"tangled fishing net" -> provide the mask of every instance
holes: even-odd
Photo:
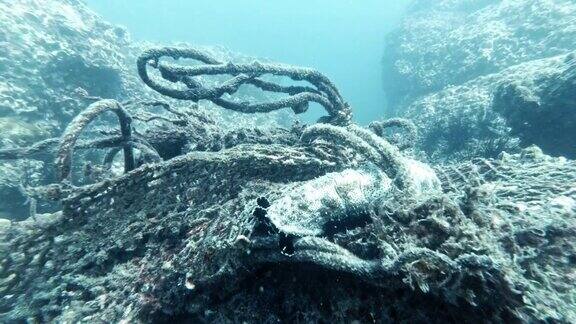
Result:
[[[25,148],[0,151],[1,159],[35,158],[51,154],[56,158],[56,183],[40,188],[27,188],[33,200],[50,199],[61,202],[62,211],[52,214],[35,214],[26,221],[2,225],[0,265],[0,317],[6,321],[24,320],[89,322],[102,321],[318,322],[361,321],[488,321],[576,320],[574,295],[576,162],[545,156],[534,147],[518,155],[502,155],[498,160],[475,160],[465,163],[431,167],[403,153],[416,139],[415,126],[405,119],[377,122],[368,129],[351,123],[351,112],[334,85],[324,75],[309,69],[262,63],[243,64],[223,63],[198,50],[166,48],[147,51],[138,60],[138,71],[144,83],[165,96],[196,102],[206,100],[224,108],[252,114],[290,107],[296,113],[304,112],[313,101],[325,109],[328,115],[315,125],[270,130],[248,129],[225,131],[194,109],[180,110],[161,102],[125,104],[164,108],[167,114],[140,113],[133,115],[120,103],[110,100],[96,101],[70,123],[62,136]],[[92,183],[74,183],[73,153],[86,148],[107,150],[100,165],[91,168],[110,169],[116,155],[123,153],[124,175],[109,175]],[[106,131],[101,139],[80,140],[80,136],[97,116],[112,111],[117,117],[121,129]],[[266,102],[245,102],[233,98],[239,87],[249,85],[283,96]],[[262,77],[269,74],[311,84],[285,85]],[[386,139],[385,127],[403,128],[407,135]],[[135,124],[157,120],[170,127],[138,129]],[[178,58],[198,60],[201,65],[177,65]]]

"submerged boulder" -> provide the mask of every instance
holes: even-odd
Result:
[[[385,90],[392,103],[400,103],[404,100],[440,90],[447,86],[461,84],[481,76],[498,72],[506,68],[529,61],[568,53],[576,49],[572,40],[576,35],[573,18],[576,13],[576,4],[570,0],[513,0],[509,1],[493,0],[470,1],[466,0],[417,0],[412,3],[400,27],[388,36],[384,56],[384,72]],[[393,105],[393,109],[402,109]]]
[[[576,93],[572,90],[576,81],[576,62],[574,53],[524,63],[505,69],[500,72],[479,77],[460,85],[451,86],[435,93],[418,98],[405,108],[403,115],[411,119],[418,125],[421,139],[417,146],[435,160],[465,159],[477,156],[495,157],[502,151],[515,152],[518,148],[536,144],[549,154],[563,156],[572,158],[576,157],[576,137],[572,136],[576,120],[574,112],[576,100]]]
[[[384,59],[385,90],[390,101],[390,113],[413,119],[419,127],[421,141],[418,146],[434,160],[466,159],[474,156],[495,157],[502,151],[515,152],[520,148],[536,144],[548,154],[557,156],[576,157],[576,144],[572,129],[575,122],[573,89],[575,76],[574,42],[570,41],[576,34],[573,17],[576,13],[576,3],[566,0],[543,1],[537,0],[493,1],[429,1],[421,0],[413,4],[400,27],[388,37]]]
[[[90,102],[89,96],[119,98],[126,96],[128,92],[125,64],[121,49],[129,43],[126,30],[104,22],[80,1],[72,0],[52,0],[40,1],[32,0],[16,1],[2,0],[0,4],[0,77],[0,149],[26,147],[39,140],[59,135],[67,123]],[[0,168],[0,209],[8,218],[19,219],[28,215],[27,199],[21,187],[41,184],[45,180],[42,175],[47,169],[38,166],[38,161],[21,161],[17,163],[4,162]]]

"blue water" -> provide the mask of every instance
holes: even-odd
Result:
[[[335,82],[345,99],[352,105],[356,121],[363,124],[383,117],[386,109],[385,95],[382,89],[382,77],[381,64],[385,35],[397,24],[410,0],[385,1],[381,0],[293,0],[289,1],[251,0],[166,0],[162,1],[152,0],[123,1],[119,0],[87,0],[88,5],[110,22],[126,26],[135,40],[165,42],[185,41],[195,45],[218,45],[252,56],[267,58],[275,61],[314,68],[325,74]],[[319,117],[323,113],[316,108],[309,118]]]

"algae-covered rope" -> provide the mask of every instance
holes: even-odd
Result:
[[[325,108],[329,114],[320,121],[338,125],[346,125],[350,123],[351,117],[351,111],[349,105],[344,101],[336,87],[326,76],[312,69],[275,64],[255,62],[247,64],[223,63],[216,59],[206,52],[191,48],[168,48],[151,49],[142,53],[137,62],[138,72],[143,82],[156,91],[166,96],[178,99],[195,101],[208,100],[221,107],[245,113],[269,112],[284,108],[290,108],[296,113],[302,113],[306,111],[310,102],[316,102]],[[233,95],[243,84],[250,84],[265,91],[288,94],[288,97],[261,103],[237,102],[222,98],[226,94]],[[295,81],[305,81],[313,86],[284,86],[258,78],[264,75],[286,76]],[[215,86],[205,86],[199,76],[231,75],[232,78]],[[192,66],[184,66],[160,61],[164,57],[193,59],[204,64]],[[163,79],[159,80],[149,74],[148,67],[156,68]],[[186,88],[176,86],[180,81]]]
[[[122,139],[126,142],[130,140],[132,135],[131,124],[131,118],[127,111],[115,100],[101,100],[92,104],[85,110],[73,119],[66,129],[61,139],[58,149],[56,161],[55,163],[58,171],[58,176],[60,181],[69,179],[72,167],[72,157],[75,145],[79,137],[84,129],[90,122],[103,113],[110,111],[114,112],[117,116],[119,121]],[[124,155],[124,159],[125,171],[127,172],[133,169],[135,165],[133,153],[133,147],[130,145],[123,145]]]

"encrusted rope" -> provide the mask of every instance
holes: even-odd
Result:
[[[256,61],[248,64],[223,63],[214,58],[207,53],[193,48],[184,49],[167,47],[147,50],[138,59],[137,64],[139,74],[144,83],[159,93],[177,99],[193,101],[208,100],[221,107],[245,113],[269,112],[284,108],[291,108],[296,113],[302,113],[306,111],[310,102],[315,102],[323,106],[329,115],[320,121],[340,125],[346,125],[350,123],[351,113],[349,105],[344,101],[336,87],[327,77],[312,69],[275,64],[260,63]],[[288,96],[280,99],[262,103],[237,102],[221,98],[226,94],[233,95],[243,84],[250,84],[265,91],[288,94]],[[258,78],[267,74],[288,77],[295,81],[306,81],[313,86],[284,86]],[[200,77],[208,75],[232,75],[232,78],[215,86],[205,86]],[[193,66],[182,66],[160,61],[164,57],[193,59],[204,64]],[[158,80],[148,73],[149,66],[158,70],[163,80]],[[178,87],[177,83],[184,84],[186,88]]]
[[[124,142],[129,142],[131,138],[131,118],[126,110],[115,100],[101,100],[92,104],[85,110],[73,119],[64,132],[59,145],[55,162],[58,172],[58,176],[60,181],[68,180],[72,169],[72,157],[75,145],[79,137],[86,126],[97,117],[103,113],[110,111],[114,112],[117,116],[119,121],[121,133],[121,137]],[[127,172],[133,169],[135,165],[132,145],[123,144],[124,156],[124,161],[125,171]]]

